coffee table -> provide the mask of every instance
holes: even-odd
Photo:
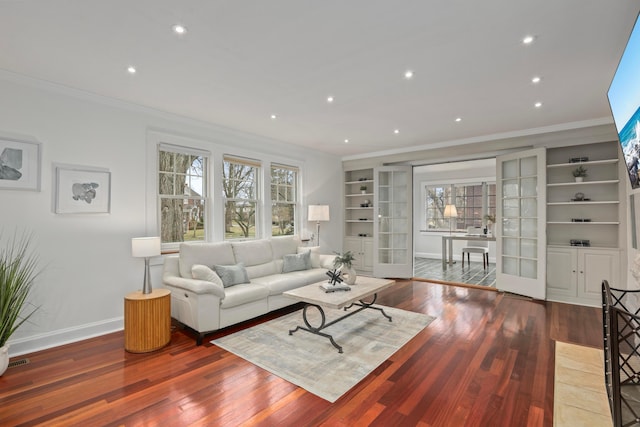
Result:
[[[391,323],[392,318],[386,314],[382,308],[373,306],[377,298],[378,292],[393,285],[396,281],[392,280],[358,276],[350,291],[326,292],[319,286],[327,282],[325,281],[316,283],[299,288],[284,292],[283,295],[306,303],[303,309],[303,321],[306,326],[299,326],[289,331],[289,336],[300,329],[329,339],[333,346],[338,349],[339,353],[343,353],[342,347],[336,343],[332,336],[321,331],[322,330],[347,318],[365,309],[372,309],[380,311]],[[327,323],[323,307],[348,310],[354,306],[361,307],[335,320]],[[319,326],[312,326],[308,320],[307,311],[311,306],[319,311],[321,316],[321,322]],[[374,296],[370,302],[365,302],[364,298]]]

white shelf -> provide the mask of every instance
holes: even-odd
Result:
[[[601,181],[593,181],[573,182],[551,183],[547,184],[547,187],[574,186],[596,185],[607,184],[618,184],[620,180],[603,180]]]
[[[371,206],[367,207],[346,207],[347,210],[362,210],[373,209],[373,207]]]
[[[358,184],[373,183],[373,180],[371,179],[366,179],[368,180],[350,181],[344,183],[348,185],[354,184]]]
[[[363,193],[365,194],[359,193],[355,194],[355,193],[353,194],[345,194],[346,197],[360,197],[369,196],[373,196],[373,193]]]
[[[564,163],[552,164],[547,165],[547,168],[554,168],[575,167],[589,165],[613,164],[618,162],[618,159],[605,159],[603,160],[599,160],[583,162]]]
[[[547,224],[552,224],[573,225],[586,225],[584,226],[593,225],[617,225],[621,224],[619,222],[607,221],[598,221],[584,222],[562,221],[548,221]]]
[[[567,202],[548,202],[547,204],[548,206],[567,205],[597,205],[614,204],[618,204],[621,202],[617,201],[571,201]]]
[[[351,223],[373,223],[373,220],[346,220],[346,222]]]

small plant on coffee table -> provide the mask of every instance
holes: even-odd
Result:
[[[352,268],[352,263],[355,259],[351,251],[348,251],[342,254],[335,252],[337,256],[335,257],[333,265],[336,269],[343,265],[347,268]]]

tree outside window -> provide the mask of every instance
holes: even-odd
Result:
[[[295,224],[297,203],[297,194],[298,168],[281,165],[271,165],[271,172],[272,227],[272,236],[285,235],[294,235],[296,230]]]
[[[169,245],[185,241],[201,241],[206,240],[207,196],[206,178],[208,157],[206,153],[199,154],[190,149],[161,145],[158,151],[158,192],[160,215],[160,233],[162,243]]]
[[[258,180],[260,163],[253,160],[225,156],[223,163],[223,196],[225,200],[225,212],[224,216],[225,226],[225,239],[256,238],[256,221],[258,206]]]

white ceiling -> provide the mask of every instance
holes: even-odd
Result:
[[[640,0],[555,0],[533,1],[497,0],[401,0],[274,0],[270,1],[156,0],[0,0],[0,69],[295,144],[343,156],[455,141],[486,135],[517,132],[541,127],[610,120],[606,91],[640,7]],[[187,34],[179,38],[170,29],[176,22],[187,26]],[[535,43],[525,46],[521,42],[524,35],[536,35]],[[407,69],[415,70],[415,77],[409,81],[402,76]],[[125,72],[129,64],[138,67],[135,76]],[[535,74],[543,77],[540,84],[530,83]],[[333,105],[325,102],[328,95],[336,97]],[[544,103],[540,109],[532,106],[538,101]]]

